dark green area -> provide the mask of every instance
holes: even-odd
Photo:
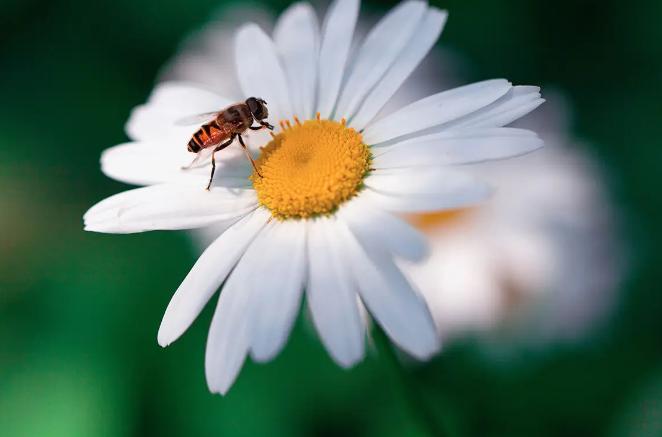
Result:
[[[204,22],[220,3],[213,0],[142,0],[59,1],[3,0],[0,4],[0,332],[0,435],[8,436],[343,435],[387,436],[426,435],[418,414],[404,396],[390,363],[374,353],[352,371],[343,371],[332,363],[303,317],[284,352],[270,365],[248,364],[226,398],[209,395],[204,379],[203,362],[209,308],[182,339],[165,351],[156,344],[156,332],[168,299],[195,260],[195,250],[184,233],[152,233],[126,236],[83,233],[81,215],[95,202],[127,187],[102,176],[97,162],[102,149],[125,140],[122,127],[131,108],[146,98],[160,66],[172,55],[181,39]],[[623,301],[606,329],[584,344],[521,352],[501,363],[482,353],[474,340],[454,345],[428,365],[414,366],[410,378],[453,436],[549,436],[662,435],[662,304],[658,224],[662,207],[658,179],[662,162],[662,3],[658,0],[614,1],[434,1],[451,12],[441,44],[463,54],[470,63],[465,72],[467,81],[496,77],[562,89],[576,112],[575,134],[588,140],[607,169],[611,192],[619,211],[631,254],[631,270],[622,290]],[[393,4],[370,3],[364,7],[380,12]],[[266,7],[278,13],[287,3],[281,0]]]

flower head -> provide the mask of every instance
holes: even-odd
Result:
[[[388,13],[368,34],[354,55],[349,56],[359,9],[359,0],[337,0],[331,5],[320,29],[313,8],[301,2],[291,6],[277,21],[272,39],[254,23],[239,28],[235,40],[236,69],[242,95],[263,97],[269,104],[270,121],[278,126],[271,138],[264,132],[246,133],[248,148],[259,154],[255,173],[237,145],[218,152],[218,166],[210,192],[204,190],[208,166],[181,170],[190,159],[185,146],[195,128],[177,126],[176,120],[195,113],[217,111],[233,101],[185,83],[159,84],[146,104],[135,109],[126,128],[133,142],[108,149],[102,157],[102,170],[112,178],[148,186],[118,194],[97,204],[84,216],[87,231],[124,233],[163,229],[191,229],[219,223],[226,229],[202,254],[172,298],[159,329],[158,340],[163,347],[178,339],[222,284],[222,290],[210,328],[206,356],[206,374],[211,391],[226,393],[249,353],[255,361],[270,361],[283,347],[299,309],[304,288],[315,326],[332,359],[346,368],[363,359],[366,328],[363,305],[395,344],[412,356],[424,360],[439,350],[439,339],[427,305],[396,265],[396,259],[421,260],[427,249],[422,235],[393,213],[423,212],[467,207],[483,200],[492,192],[486,184],[452,166],[525,154],[543,145],[535,133],[527,130],[503,127],[543,103],[537,87],[516,87],[504,79],[489,80],[434,94],[383,116],[379,113],[436,42],[446,20],[446,13],[419,1],[405,1]]]

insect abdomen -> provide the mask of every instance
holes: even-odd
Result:
[[[193,135],[188,144],[188,150],[195,153],[199,152],[202,149],[213,146],[219,143],[229,137],[225,131],[226,130],[220,128],[215,120],[212,121],[201,126]]]

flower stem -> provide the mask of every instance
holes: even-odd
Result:
[[[408,405],[412,413],[417,419],[423,429],[427,431],[430,436],[449,436],[450,434],[440,422],[441,418],[434,411],[426,401],[426,399],[414,375],[409,371],[403,367],[402,363],[397,354],[396,350],[380,327],[376,326],[374,330],[374,342],[380,354],[385,357],[389,364],[398,381],[400,390]]]

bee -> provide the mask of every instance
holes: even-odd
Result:
[[[216,165],[214,154],[227,147],[237,138],[256,173],[261,177],[253,159],[242,138],[242,134],[248,130],[260,130],[264,128],[273,130],[273,126],[264,120],[268,117],[267,102],[260,98],[250,97],[243,103],[234,104],[219,111],[200,114],[178,120],[177,125],[189,125],[204,122],[201,126],[192,136],[188,143],[188,151],[198,154],[192,163],[183,169],[190,169],[200,159],[202,152],[213,148],[211,156],[212,166],[209,182],[206,190],[210,189],[213,179]],[[252,126],[255,121],[260,126]]]

